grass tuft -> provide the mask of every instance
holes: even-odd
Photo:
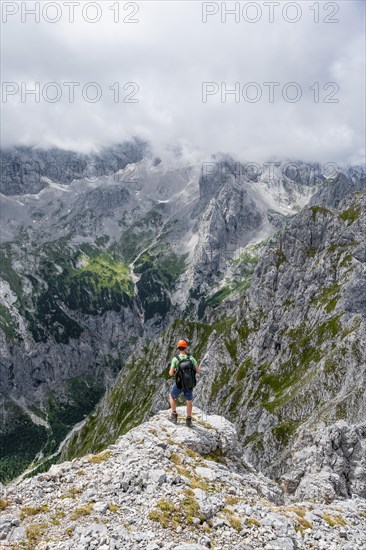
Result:
[[[108,506],[108,510],[113,513],[115,513],[119,511],[120,507],[118,505],[114,504],[109,504]]]
[[[74,487],[72,487],[69,491],[69,492],[61,496],[61,498],[62,500],[70,498],[71,499],[75,499],[76,496],[82,493],[82,489]]]
[[[9,505],[10,507],[11,502],[7,500],[1,500],[0,498],[0,511],[5,510]]]
[[[158,522],[164,528],[175,528],[181,525],[193,525],[193,518],[198,517],[202,524],[205,518],[200,514],[200,507],[195,497],[194,492],[190,489],[186,489],[181,493],[183,497],[180,503],[177,505],[166,499],[161,499],[156,505],[155,509],[149,512],[148,517],[151,521]]]
[[[246,519],[246,525],[250,527],[250,526],[254,526],[259,527],[261,526],[261,522],[257,519],[253,517],[250,517]]]
[[[232,528],[239,532],[241,531],[243,527],[242,522],[238,517],[232,514],[227,514],[227,518]]]
[[[21,508],[20,519],[23,519],[28,516],[34,516],[41,513],[45,513],[49,512],[49,508],[47,505],[43,505],[39,507],[34,507],[26,506]]]
[[[330,514],[324,514],[324,519],[331,527],[338,526],[343,526],[347,525],[347,524],[346,520],[342,517],[338,515],[331,516]]]
[[[92,501],[85,506],[78,508],[75,509],[70,515],[70,519],[75,520],[76,520],[80,517],[90,515],[93,510],[94,505]]]
[[[113,453],[110,451],[106,451],[106,452],[94,455],[88,459],[89,464],[90,463],[99,464],[107,460],[111,457]]]
[[[31,544],[32,548],[39,543],[41,538],[44,534],[48,527],[48,524],[44,523],[40,523],[42,524],[32,524],[27,526],[26,530],[26,534],[27,538]]]
[[[349,221],[350,225],[356,221],[359,218],[361,211],[360,207],[356,208],[352,207],[348,209],[343,211],[338,217],[344,221]]]

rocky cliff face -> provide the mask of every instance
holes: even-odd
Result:
[[[121,366],[123,356],[131,354],[136,338],[143,333],[141,306],[134,296],[134,289],[128,267],[112,254],[91,245],[73,245],[65,241],[60,240],[38,247],[28,248],[25,242],[21,249],[14,242],[4,248],[2,260],[1,309],[0,330],[1,365],[0,380],[2,411],[2,457],[3,477],[8,477],[15,468],[22,469],[41,450],[46,454],[55,450],[72,426],[90,412],[114,379]]]
[[[9,485],[2,495],[0,518],[0,537],[2,548],[20,548],[27,545],[40,550],[85,550],[93,547],[102,550],[160,550],[202,550],[206,548],[244,550],[264,549],[269,550],[361,550],[366,544],[365,501],[360,499],[338,500],[328,504],[305,500],[298,502],[285,496],[278,485],[258,472],[242,458],[243,454],[233,425],[224,418],[216,415],[211,416],[195,409],[193,428],[187,428],[180,420],[176,426],[167,420],[167,411],[163,411],[118,440],[103,452],[53,466],[47,473]],[[182,407],[178,414],[185,416]]]
[[[136,139],[132,141],[103,149],[97,153],[85,154],[53,148],[45,150],[38,148],[22,146],[1,150],[1,192],[5,195],[13,195],[34,194],[39,192],[47,187],[47,179],[68,185],[74,180],[78,180],[86,178],[96,179],[104,175],[111,175],[124,168],[127,164],[139,162],[145,155],[148,145],[140,140]]]

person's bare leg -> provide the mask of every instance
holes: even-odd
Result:
[[[176,402],[172,396],[170,394],[169,396],[169,400],[172,411],[172,413],[176,413]]]
[[[187,399],[187,417],[191,417],[192,416],[193,402],[192,400],[188,401]]]

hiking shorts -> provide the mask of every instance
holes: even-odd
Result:
[[[189,401],[193,400],[193,390],[191,389],[184,390],[177,387],[176,383],[174,383],[171,390],[170,394],[173,399],[176,400],[183,391],[185,399]]]

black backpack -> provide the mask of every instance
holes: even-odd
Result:
[[[175,380],[178,388],[185,390],[193,389],[196,385],[196,373],[195,368],[190,358],[190,354],[186,353],[187,357],[186,359],[180,359],[180,355],[178,353],[176,356],[179,362],[176,374]]]

